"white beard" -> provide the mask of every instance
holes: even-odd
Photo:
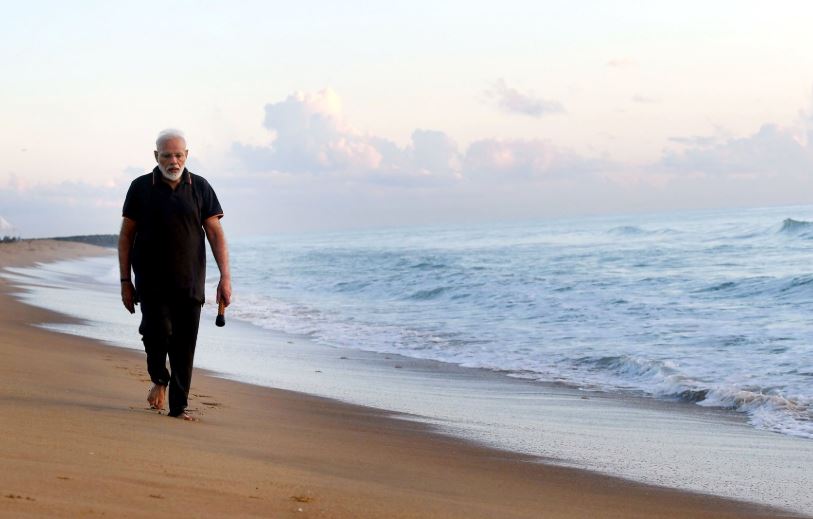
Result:
[[[183,173],[183,169],[181,169],[178,173],[174,174],[170,173],[161,166],[159,164],[159,169],[161,172],[163,177],[168,180],[173,182],[176,181],[180,179]]]

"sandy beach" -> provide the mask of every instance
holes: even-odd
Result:
[[[0,356],[0,436],[0,515],[7,517],[195,517],[480,518],[509,517],[594,518],[791,517],[787,513],[746,503],[640,484],[580,470],[546,465],[531,458],[482,447],[432,432],[427,425],[388,417],[386,412],[296,393],[224,380],[196,370],[191,398],[200,421],[192,424],[149,411],[145,398],[149,384],[143,354],[37,328],[36,323],[65,321],[65,317],[17,302],[7,281],[0,278]],[[110,252],[88,245],[40,240],[0,245],[0,268]]]

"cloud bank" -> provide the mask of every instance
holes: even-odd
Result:
[[[462,148],[447,134],[437,129],[415,129],[408,144],[401,146],[384,137],[361,132],[347,122],[337,93],[327,90],[315,93],[296,93],[279,102],[266,105],[264,127],[270,132],[267,144],[255,147],[235,142],[232,155],[242,167],[243,196],[272,192],[278,195],[276,209],[260,210],[251,218],[271,220],[293,219],[317,228],[320,220],[357,227],[371,222],[386,225],[453,222],[672,209],[734,206],[804,202],[801,194],[813,190],[813,160],[811,156],[810,119],[807,115],[789,127],[768,123],[751,135],[732,136],[718,130],[713,136],[673,137],[659,159],[648,163],[619,162],[602,155],[588,155],[558,146],[554,141],[539,139],[499,139],[485,136]]]
[[[764,124],[753,134],[741,137],[696,136],[692,137],[674,137],[670,140],[685,147],[679,150],[666,150],[657,167],[663,171],[681,174],[695,174],[717,176],[776,178],[813,178],[813,117],[808,113],[803,112],[794,124],[785,127],[771,123]]]
[[[440,130],[419,129],[413,130],[410,143],[403,147],[383,137],[364,134],[355,129],[345,119],[338,94],[328,89],[313,94],[294,93],[281,102],[266,104],[264,125],[271,135],[271,141],[263,147],[234,143],[231,150],[249,172],[279,172],[302,175],[330,176],[336,178],[403,185],[410,184],[445,184],[474,179],[538,179],[553,175],[581,174],[599,169],[600,161],[582,158],[545,140],[503,140],[488,138],[475,141],[462,151],[449,135]]]
[[[77,181],[67,181],[49,184],[30,183],[13,176],[4,186],[0,184],[0,206],[6,216],[14,221],[14,231],[24,237],[45,237],[76,234],[104,234],[117,232],[120,225],[121,208],[128,185],[127,179],[122,176],[116,182],[100,185]]]
[[[485,135],[463,147],[441,129],[415,128],[406,143],[399,144],[385,137],[364,132],[350,124],[338,95],[329,89],[313,93],[295,93],[265,106],[263,124],[268,138],[262,145],[233,142],[225,156],[214,158],[229,167],[212,169],[205,159],[190,157],[189,168],[211,180],[226,210],[224,225],[240,234],[257,234],[280,230],[310,230],[378,226],[456,223],[674,209],[808,203],[813,187],[813,116],[806,111],[790,124],[765,123],[750,134],[736,136],[717,129],[712,135],[672,136],[659,159],[646,163],[625,162],[571,150],[545,139],[499,139]],[[0,212],[25,237],[117,232],[121,207],[129,181],[143,170],[122,165],[106,185],[72,181],[34,184],[12,175],[0,188]]]
[[[443,132],[417,129],[413,132],[411,143],[403,149],[386,138],[365,134],[355,129],[346,121],[339,96],[332,90],[327,89],[314,93],[294,93],[281,102],[266,104],[264,126],[271,133],[271,140],[267,146],[256,146],[234,143],[232,147],[233,155],[251,172],[280,172],[300,175],[339,176],[344,179],[362,178],[385,183],[404,184],[418,177],[435,181],[454,177],[458,168],[459,156],[456,143]]]

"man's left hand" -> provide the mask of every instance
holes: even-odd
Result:
[[[232,291],[230,278],[221,277],[217,287],[217,296],[216,300],[218,304],[222,301],[227,308],[230,304],[231,296]]]

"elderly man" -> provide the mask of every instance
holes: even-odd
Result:
[[[140,303],[142,319],[139,329],[146,352],[148,371],[153,384],[147,397],[152,408],[163,410],[169,386],[169,416],[192,420],[186,411],[201,309],[203,303],[206,266],[204,234],[208,240],[220,271],[220,279],[217,289],[217,301],[229,306],[231,295],[231,285],[226,240],[220,221],[223,213],[215,192],[205,179],[188,171],[185,167],[188,153],[185,137],[178,130],[165,130],[158,135],[155,156],[157,164],[153,171],[135,179],[131,184],[123,206],[123,219],[118,245],[121,280],[121,295],[124,306],[131,313],[135,312],[134,305]],[[171,372],[165,367],[168,356]],[[134,282],[131,278],[131,268],[135,275]]]

